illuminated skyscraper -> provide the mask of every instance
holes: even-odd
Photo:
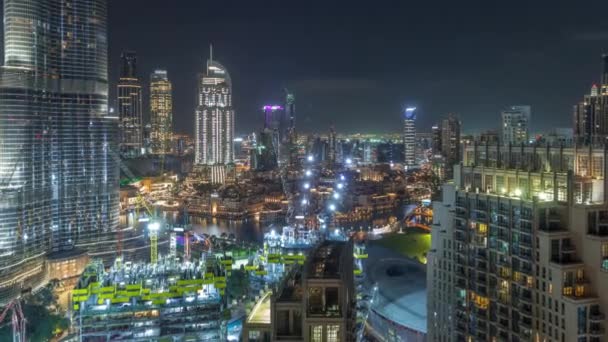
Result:
[[[282,161],[282,157],[286,157],[286,145],[282,145],[287,142],[289,122],[286,117],[285,108],[278,105],[267,105],[263,107],[264,117],[264,134],[269,134],[271,138],[270,143],[267,147],[273,149],[274,156],[277,158],[277,164]]]
[[[118,100],[117,98],[118,112],[120,123],[120,149],[122,154],[128,156],[135,156],[141,154],[143,146],[143,126],[142,103],[142,89],[140,81],[137,75],[137,57],[134,51],[124,51],[121,56],[121,69],[120,78],[117,87]]]
[[[337,143],[336,132],[334,126],[332,125],[329,132],[328,139],[328,162],[330,166],[332,166],[336,163],[337,157],[337,147],[338,149]]]
[[[410,107],[406,109],[404,115],[403,137],[404,149],[404,164],[409,167],[414,166],[416,163],[415,155],[416,141],[416,131],[415,127],[416,113],[416,107]]]
[[[234,155],[233,141],[234,137],[234,118],[235,114],[232,105],[232,84],[229,74],[224,66],[213,60],[212,52],[205,71],[199,78],[198,106],[195,115],[196,126],[195,159],[196,164],[213,165],[223,165],[233,163]]]
[[[582,143],[605,143],[608,136],[608,55],[603,55],[603,69],[600,86],[593,85],[589,95],[585,95],[583,101],[574,106],[573,132],[575,141]]]
[[[444,170],[441,172],[447,179],[451,179],[453,175],[453,166],[459,162],[461,153],[460,149],[461,123],[454,115],[450,114],[449,116],[441,121],[439,125],[433,126],[433,150],[436,156],[440,156],[443,157]]]
[[[150,97],[151,129],[151,147],[154,154],[167,154],[171,153],[172,125],[172,85],[168,78],[167,70],[157,70],[151,75],[150,88]]]
[[[505,146],[509,144],[516,145],[527,144],[529,139],[529,128],[531,117],[531,106],[513,106],[501,112],[502,120],[502,142]]]
[[[295,103],[296,99],[294,94],[285,89],[286,94],[285,101],[285,112],[286,116],[289,120],[288,138],[288,142],[289,164],[292,168],[297,168],[298,164],[298,147],[296,125],[296,108]]]
[[[57,0],[4,0],[4,25],[5,63],[0,72],[0,305],[19,293],[22,288],[35,288],[45,281],[45,260],[48,254],[59,253],[96,244],[118,226],[118,169],[109,152],[114,149],[118,124],[117,119],[108,115],[107,46],[107,0],[73,0],[68,2]]]

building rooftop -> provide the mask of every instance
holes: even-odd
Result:
[[[341,269],[341,258],[346,246],[346,242],[332,241],[325,241],[312,253],[308,267],[308,278],[328,278],[332,279],[340,277]]]
[[[247,324],[266,324],[271,325],[271,298],[272,292],[267,292],[255,305],[247,318]]]

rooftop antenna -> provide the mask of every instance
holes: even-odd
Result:
[[[210,51],[210,57],[208,63],[208,68],[213,62],[213,48],[212,44],[209,45]]]

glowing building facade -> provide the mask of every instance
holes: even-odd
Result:
[[[4,23],[5,63],[0,72],[0,304],[19,294],[22,289],[35,288],[43,284],[46,276],[46,258],[48,254],[60,253],[103,240],[107,233],[114,231],[118,223],[118,169],[110,154],[116,140],[117,118],[108,116],[107,47],[107,4],[105,0],[75,0],[68,2],[56,0],[4,0]]]
[[[608,136],[608,55],[603,55],[603,71],[601,79],[601,86],[593,85],[589,94],[584,96],[583,101],[574,106],[573,117],[573,133],[575,141],[585,144],[594,143],[604,144]]]
[[[143,147],[143,126],[142,103],[142,89],[140,81],[137,75],[137,57],[134,51],[124,51],[121,56],[121,69],[120,78],[117,87],[117,92],[118,96],[117,103],[120,122],[120,147],[121,153],[125,156],[135,156],[140,155]]]
[[[510,144],[515,145],[527,144],[529,140],[529,128],[531,117],[531,106],[513,106],[501,113],[502,119],[502,142],[506,145]]]
[[[404,164],[408,167],[416,165],[415,153],[416,145],[416,131],[415,127],[416,113],[416,108],[412,107],[406,109],[404,115],[403,137],[404,149]]]
[[[200,77],[199,81],[198,104],[195,116],[195,129],[196,133],[195,150],[195,163],[207,165],[223,165],[233,163],[234,157],[234,118],[235,114],[232,105],[232,83],[227,69],[211,57],[207,62],[207,69]]]
[[[172,139],[172,114],[173,110],[172,91],[172,85],[168,78],[167,70],[157,70],[151,75],[150,88],[150,102],[151,124],[151,144],[152,152],[156,154],[167,154],[171,153]]]

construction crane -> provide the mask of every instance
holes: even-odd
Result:
[[[19,299],[14,299],[5,306],[4,311],[0,315],[0,322],[3,322],[10,310],[11,314],[11,321],[13,333],[13,342],[27,342],[26,333],[26,320],[23,314],[20,301]]]
[[[136,216],[139,217],[139,208],[142,207],[146,210],[151,220],[148,225],[148,229],[150,241],[150,259],[152,264],[156,264],[158,260],[158,233],[161,227],[161,223],[155,220],[156,217],[155,212],[148,204],[154,202],[143,195],[144,194],[138,193],[136,201]],[[137,179],[131,171],[123,162],[117,152],[110,149],[109,151],[111,156],[126,176],[132,180]],[[119,266],[122,259],[122,231],[119,229],[117,236],[117,260]]]

